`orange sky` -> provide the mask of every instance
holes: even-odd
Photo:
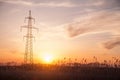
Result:
[[[23,30],[23,32],[20,32],[20,26],[27,24],[28,23],[24,23],[24,18],[28,15],[28,11],[31,10],[32,12],[32,16],[36,18],[36,23],[32,25],[38,28],[39,28],[39,33],[35,32],[33,34],[35,35],[36,39],[34,43],[34,59],[40,62],[43,57],[43,54],[47,53],[53,55],[55,60],[56,59],[60,59],[66,57],[76,58],[80,59],[85,58],[91,59],[94,56],[98,57],[99,60],[107,59],[112,57],[113,56],[120,58],[120,40],[119,36],[115,36],[119,34],[120,28],[120,8],[119,1],[117,0],[110,0],[109,2],[106,0],[61,0],[49,0],[51,1],[45,0],[33,0],[35,1],[29,0],[15,0],[17,1],[11,0],[0,0],[0,55],[0,62],[5,62],[12,61],[23,62],[25,42],[25,39],[23,42],[23,37],[25,33],[26,35],[26,30]]]

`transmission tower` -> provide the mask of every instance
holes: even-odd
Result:
[[[35,24],[35,17],[34,19],[31,15],[31,10],[29,10],[29,16],[27,17],[25,17],[25,22],[27,18],[28,22],[28,24],[23,26],[21,26],[21,31],[22,29],[22,28],[26,28],[27,29],[27,33],[23,38],[25,37],[26,39],[25,49],[24,58],[24,64],[33,64],[33,37],[35,40],[35,38],[32,33],[33,32],[33,28],[34,29],[38,30],[38,28],[32,26],[32,22],[33,20]]]

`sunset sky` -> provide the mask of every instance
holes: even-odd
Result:
[[[25,49],[25,38],[23,41],[23,37],[26,33],[26,31],[24,28],[22,32],[20,32],[20,26],[27,24],[27,20],[25,24],[24,19],[24,18],[28,16],[28,11],[31,10],[32,12],[32,16],[36,19],[34,24],[32,25],[34,26],[38,28],[39,28],[39,32],[34,31],[34,33],[33,33],[36,38],[34,42],[34,60],[38,62],[40,62],[45,54],[47,54],[51,55],[56,59],[60,59],[65,57],[69,58],[77,58],[79,59],[86,58],[90,59],[94,56],[98,57],[99,60],[106,59],[108,59],[114,56],[120,58],[120,5],[120,0],[0,0],[0,62],[5,62],[12,61],[23,62],[24,53]]]

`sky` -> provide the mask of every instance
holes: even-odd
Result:
[[[23,20],[28,16],[28,11],[30,10],[32,11],[32,15],[35,19],[35,25],[33,22],[33,26],[39,28],[39,32],[35,31],[33,33],[35,37],[33,49],[34,49],[34,60],[38,62],[40,62],[43,57],[44,54],[49,54],[55,57],[54,58],[54,59],[58,59],[66,57],[67,58],[76,58],[80,59],[85,58],[89,59],[95,56],[100,60],[109,59],[111,59],[111,57],[116,57],[120,58],[120,26],[120,0],[0,0],[0,62],[5,62],[12,61],[23,62],[24,53],[25,49],[25,38],[23,41],[23,37],[26,33],[26,31],[24,28],[21,33],[20,30],[20,26],[26,25],[27,21]]]

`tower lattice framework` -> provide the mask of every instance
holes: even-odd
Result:
[[[35,23],[35,17],[34,19],[31,15],[31,10],[29,10],[29,16],[27,17],[25,17],[25,22],[27,18],[28,22],[28,24],[23,26],[21,26],[21,31],[22,29],[22,28],[26,28],[27,29],[27,33],[23,38],[25,37],[26,39],[25,49],[24,58],[24,64],[33,64],[33,38],[35,38],[32,33],[33,31],[33,29],[37,29],[38,31],[38,28],[34,27],[32,24],[33,20]]]

